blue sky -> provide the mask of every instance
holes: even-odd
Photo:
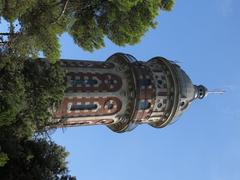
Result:
[[[53,140],[66,147],[70,154],[68,158],[71,174],[76,176],[80,180],[131,180],[135,179],[140,180],[173,180],[177,179],[184,180],[240,180],[240,174],[240,58],[240,2],[236,0],[217,0],[183,1],[177,0],[174,10],[170,13],[162,12],[156,20],[160,23],[157,28],[146,33],[139,44],[132,46],[119,47],[106,40],[106,48],[90,53],[83,51],[75,45],[70,37],[66,35],[61,37],[62,51],[62,58],[104,60],[115,52],[124,52],[129,53],[141,60],[147,60],[155,56],[162,56],[172,60],[177,60],[195,84],[203,84],[210,89],[221,88],[226,90],[225,95],[210,95],[202,100],[195,101],[176,123],[163,129],[155,129],[147,125],[139,126],[131,132],[120,134],[114,133],[104,126],[80,127],[57,130],[52,136]]]

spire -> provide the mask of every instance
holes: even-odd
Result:
[[[209,94],[218,94],[220,95],[225,93],[225,90],[219,89],[208,90],[205,86],[201,85],[196,86],[195,84],[195,91],[196,89],[195,94],[195,98],[202,99],[208,95]]]
[[[210,90],[209,89],[208,94],[219,94],[220,95],[225,93],[225,90],[221,89],[212,89],[214,90]]]

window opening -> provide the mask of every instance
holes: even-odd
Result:
[[[139,105],[139,109],[144,110],[150,108],[151,104],[149,102],[145,101],[140,101]]]
[[[94,85],[98,83],[98,81],[94,79],[88,79],[86,80],[72,80],[72,85],[80,85],[78,84],[84,85],[85,84]]]
[[[93,110],[97,108],[97,105],[95,104],[74,104],[76,105],[72,105],[70,110],[72,111],[79,110]]]

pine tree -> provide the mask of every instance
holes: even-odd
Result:
[[[63,97],[65,88],[64,73],[60,68],[59,63],[51,64],[41,59],[35,60],[29,59],[25,59],[18,57],[4,54],[4,56],[0,56],[1,61],[0,62],[0,131],[3,132],[7,131],[11,134],[21,138],[28,138],[32,136],[35,131],[42,131],[50,124],[51,112],[49,108],[54,107],[61,102]]]
[[[77,45],[85,50],[90,51],[104,47],[104,38],[106,37],[116,44],[122,46],[129,44],[131,45],[139,42],[144,34],[146,32],[151,28],[155,28],[157,23],[156,23],[155,19],[160,10],[170,11],[174,3],[174,0],[96,0],[87,1],[83,0],[30,0],[24,1],[2,0],[0,4],[0,15],[6,20],[11,23],[16,22],[19,27],[17,29],[14,33],[16,35],[10,37],[11,41],[9,45],[13,52],[19,54],[36,58],[39,52],[43,52],[46,57],[54,62],[59,58],[60,54],[59,36],[65,32],[68,32],[72,37]]]
[[[0,166],[0,179],[3,180],[23,180],[21,179],[32,180],[75,180],[76,178],[69,175],[67,165],[66,158],[68,154],[63,147],[60,146],[51,141],[43,139],[28,140],[20,139],[16,139],[12,137],[6,139],[0,138],[0,144],[3,145],[2,151],[7,152],[8,154],[8,159],[3,167]],[[1,159],[1,153],[0,156]]]

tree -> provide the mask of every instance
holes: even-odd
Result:
[[[0,15],[7,21],[11,23],[16,22],[19,27],[14,32],[15,36],[11,36],[11,42],[10,44],[12,49],[22,55],[26,55],[37,58],[39,51],[42,51],[47,58],[53,61],[57,60],[60,55],[60,46],[58,40],[59,36],[65,32],[68,32],[72,37],[77,45],[88,51],[92,51],[104,47],[104,38],[106,37],[116,44],[122,46],[126,44],[133,44],[138,43],[145,32],[149,30],[149,28],[156,28],[156,23],[155,18],[158,14],[160,10],[170,11],[174,3],[174,0],[96,0],[87,1],[83,0],[29,0],[25,1],[3,0],[0,4]]]
[[[35,60],[29,59],[24,59],[11,55],[5,54],[1,56],[0,67],[0,131],[3,132],[7,131],[19,137],[31,137],[35,131],[41,131],[51,123],[51,112],[49,108],[57,106],[61,101],[64,95],[65,87],[64,72],[60,68],[59,63],[51,64],[41,59]]]
[[[25,101],[25,97],[24,78],[23,74],[22,74],[23,62],[16,59],[17,58],[13,59],[12,57],[1,54],[0,57],[0,127],[4,125],[6,126],[10,125],[15,122],[15,118],[17,114],[18,113],[23,109],[26,103]]]
[[[51,141],[43,139],[30,140],[18,139],[11,137],[6,139],[1,137],[0,140],[0,144],[3,145],[2,150],[8,154],[9,159],[6,164],[2,168],[0,165],[0,179],[3,180],[22,180],[20,179],[29,180],[63,180],[72,180],[77,179],[69,175],[68,172],[66,158],[68,154],[63,147],[60,146]]]
[[[59,63],[52,64],[43,59],[34,60],[27,58],[17,57],[6,50],[4,53],[0,54],[0,179],[6,180],[17,179],[51,179],[55,180],[59,179],[64,180],[74,180],[75,178],[68,175],[65,158],[66,158],[67,154],[63,148],[50,141],[42,139],[33,139],[33,136],[39,136],[51,122],[51,112],[49,111],[50,107],[54,107],[62,100],[65,88],[64,73],[60,68]]]

